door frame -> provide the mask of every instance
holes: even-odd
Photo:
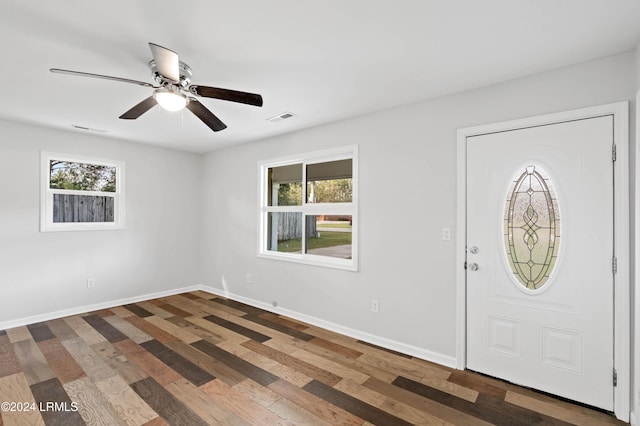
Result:
[[[629,422],[630,406],[630,336],[631,332],[630,301],[630,263],[629,156],[629,103],[625,101],[615,103],[483,125],[458,129],[457,134],[457,220],[456,255],[456,368],[463,370],[466,366],[467,341],[466,324],[467,303],[466,284],[466,271],[464,267],[466,261],[467,159],[467,138],[485,134],[591,118],[606,115],[613,115],[613,137],[616,148],[616,161],[614,167],[614,219],[615,223],[614,238],[614,248],[617,260],[617,272],[615,276],[614,303],[614,367],[617,372],[617,385],[614,389],[614,413],[618,419]]]

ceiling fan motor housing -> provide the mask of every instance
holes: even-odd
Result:
[[[165,86],[169,85],[178,86],[183,89],[188,87],[190,85],[192,76],[192,69],[188,65],[181,61],[179,63],[179,81],[180,82],[176,83],[168,79],[164,76],[158,71],[157,66],[155,60],[151,60],[149,64],[152,74],[154,80],[158,85]]]

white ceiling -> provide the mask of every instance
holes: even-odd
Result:
[[[80,132],[70,126],[74,125],[104,130],[106,136],[197,152],[207,151],[482,86],[634,49],[640,38],[640,0],[372,0],[185,0],[179,1],[3,0],[0,9],[0,37],[2,48],[0,118]],[[152,89],[124,83],[49,73],[49,68],[61,68],[152,82],[147,62],[151,59],[148,41],[174,50],[193,70],[193,83],[259,93],[265,98],[263,108],[203,98],[202,102],[229,126],[215,134],[188,111],[170,113],[156,107],[134,121],[117,119],[121,114],[151,94]],[[288,110],[297,116],[274,124],[265,119]]]

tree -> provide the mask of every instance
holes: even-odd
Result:
[[[64,161],[56,160],[50,160],[50,188],[55,189],[62,189],[107,192],[116,192],[116,168],[112,166]]]

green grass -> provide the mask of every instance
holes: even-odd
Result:
[[[318,248],[330,247],[340,245],[351,244],[351,233],[347,232],[329,232],[331,231],[324,232],[320,231],[320,237],[312,237],[307,239],[307,250],[310,250]],[[278,241],[278,252],[301,252],[302,248],[302,239],[290,239],[292,240]]]

